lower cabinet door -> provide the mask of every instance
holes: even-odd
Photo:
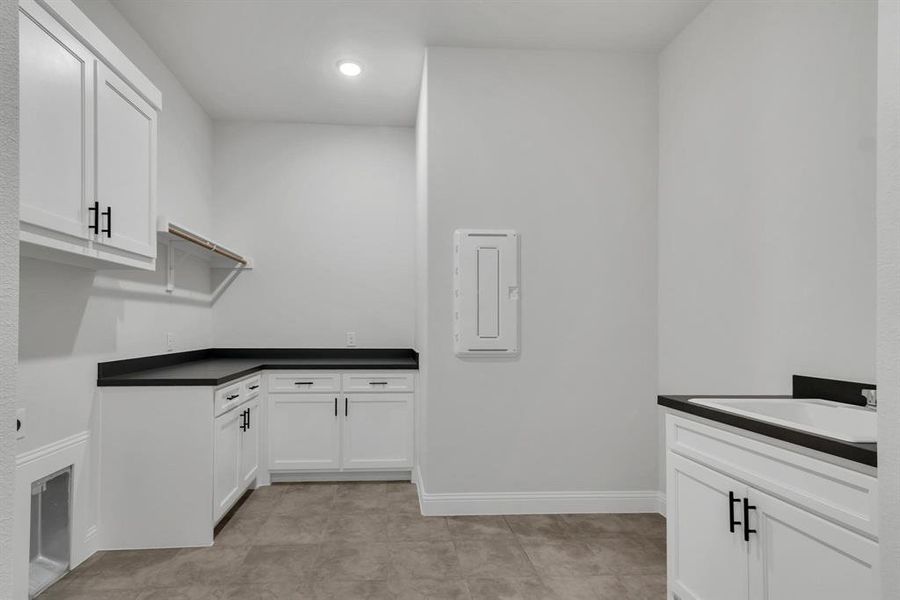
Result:
[[[676,597],[681,600],[746,600],[748,596],[748,544],[744,541],[743,518],[741,500],[747,495],[747,487],[739,482],[669,451],[667,457],[667,516],[668,578],[669,598]]]
[[[214,520],[218,521],[236,500],[241,490],[239,470],[240,435],[240,410],[234,409],[220,416],[215,419],[215,462],[214,485]]]
[[[340,468],[340,421],[344,414],[344,408],[336,394],[313,394],[309,393],[289,394],[269,394],[269,466],[272,471],[317,470],[335,470]]]
[[[257,475],[259,463],[259,404],[257,400],[249,402],[239,409],[243,414],[245,410],[247,417],[242,417],[244,421],[244,429],[241,433],[240,454],[240,488],[244,491],[253,481]]]
[[[750,568],[750,600],[801,600],[805,599],[826,600],[875,600],[879,598],[878,547],[876,542],[774,497],[752,489],[750,493],[751,525],[758,532],[751,535],[749,564]]]
[[[413,441],[413,393],[360,393],[346,395],[343,431],[342,466],[347,469],[405,469],[412,467]]]

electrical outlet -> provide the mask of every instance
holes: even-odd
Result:
[[[173,352],[175,345],[175,334],[172,332],[166,332],[166,346],[168,352]]]
[[[346,347],[354,347],[357,345],[356,338],[356,332],[346,332]]]
[[[25,423],[26,409],[24,408],[17,409],[16,422],[16,439],[19,440],[25,438]]]

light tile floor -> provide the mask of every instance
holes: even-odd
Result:
[[[502,600],[661,600],[665,598],[665,520],[659,515],[566,515],[439,517],[421,517],[414,485],[407,483],[351,483],[343,484],[282,484],[256,490],[218,534],[211,548],[99,552],[42,595],[40,600],[357,600]]]

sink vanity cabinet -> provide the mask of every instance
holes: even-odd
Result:
[[[775,444],[759,436],[669,413],[666,417],[668,553],[668,597],[672,600],[773,600],[777,599],[864,600],[878,599],[877,481],[872,473],[794,449],[786,444]]]

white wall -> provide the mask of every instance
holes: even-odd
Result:
[[[97,363],[112,359],[166,352],[165,331],[176,332],[176,350],[211,346],[212,342],[212,312],[208,305],[178,302],[164,292],[163,257],[156,273],[124,271],[95,271],[26,258],[21,261],[20,344],[19,349],[20,403],[27,409],[26,438],[17,445],[20,454],[90,429],[94,417]],[[210,228],[212,137],[211,121],[111,4],[105,1],[77,0],[79,7],[162,91],[164,108],[159,120],[159,160],[158,203],[160,212],[202,229]],[[187,260],[178,275],[179,284],[198,289],[209,288],[209,271]],[[130,281],[153,283],[155,291],[147,293],[128,291]],[[76,506],[76,511],[92,511],[94,507]]]
[[[877,206],[878,228],[878,321],[877,380],[879,399],[879,453],[879,544],[881,556],[882,597],[886,600],[900,597],[900,548],[900,4],[895,0],[878,0],[878,195]]]
[[[15,440],[14,429],[17,388],[18,300],[18,206],[18,11],[16,2],[0,2],[0,81],[4,82],[0,88],[0,548],[6,549],[12,546],[14,491],[14,470]],[[0,554],[0,598],[9,598],[12,593],[12,562],[10,553],[3,550]]]
[[[427,115],[427,312],[424,326],[427,424],[423,478],[428,495],[525,492],[532,507],[555,508],[529,495],[538,492],[656,491],[656,253],[657,75],[653,55],[430,48],[428,54],[425,108]],[[521,233],[521,355],[515,359],[459,359],[452,354],[452,231],[462,227],[510,227]]]
[[[414,334],[415,192],[414,135],[413,129],[279,123],[215,123],[215,230],[218,238],[249,254],[256,262],[255,269],[241,274],[214,307],[216,346],[344,347],[346,331],[355,331],[359,347],[412,347]]]
[[[872,382],[875,371],[875,2],[861,0],[841,2],[713,2],[660,55],[659,292],[659,390],[663,393],[789,393],[792,373]]]

